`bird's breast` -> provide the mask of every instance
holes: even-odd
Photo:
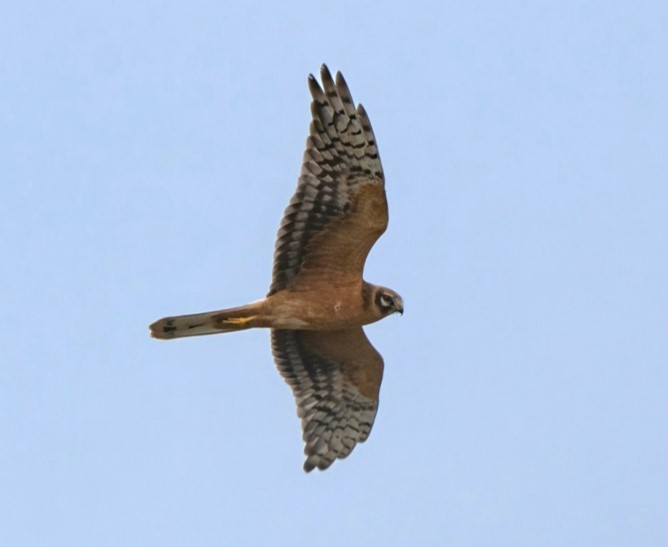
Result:
[[[272,328],[320,330],[335,330],[357,326],[370,322],[366,320],[363,302],[361,296],[356,298],[350,295],[331,295],[321,291],[315,293],[309,292],[291,292],[285,291],[285,294],[277,293],[269,297],[271,324]]]

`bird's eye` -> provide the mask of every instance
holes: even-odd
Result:
[[[379,301],[381,305],[381,307],[386,308],[386,309],[393,308],[394,304],[394,302],[392,298],[391,297],[384,294],[380,294]]]

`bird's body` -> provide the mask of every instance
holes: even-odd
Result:
[[[197,314],[168,317],[158,320],[150,326],[152,336],[161,339],[167,339],[198,335],[213,334],[251,328],[289,329],[304,330],[339,330],[353,325],[362,326],[375,322],[383,318],[373,303],[379,287],[363,282],[348,286],[343,286],[333,291],[331,286],[327,290],[313,289],[300,291],[290,290],[281,290],[262,299],[244,306]]]
[[[370,249],[387,227],[388,215],[383,173],[370,123],[362,106],[355,106],[343,77],[338,73],[335,82],[324,64],[321,73],[323,88],[310,76],[313,118],[297,189],[285,213],[277,236],[272,283],[267,297],[244,306],[203,313],[162,318],[150,326],[152,337],[163,339],[221,333],[254,328],[271,328],[273,354],[279,370],[294,393],[302,423],[306,455],[305,470],[326,469],[337,458],[345,458],[357,443],[366,440],[374,421],[383,371],[383,359],[367,339],[362,327],[396,312],[403,313],[403,301],[395,291],[365,282],[362,276],[365,261]]]

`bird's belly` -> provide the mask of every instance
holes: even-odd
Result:
[[[335,330],[363,324],[363,320],[354,313],[354,309],[342,301],[335,300],[330,302],[323,302],[313,301],[307,298],[296,301],[285,302],[274,308],[271,319],[271,327],[282,329],[317,330]]]

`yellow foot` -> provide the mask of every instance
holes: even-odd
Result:
[[[237,326],[239,327],[247,325],[249,323],[258,316],[249,316],[251,317],[239,318],[228,318],[221,320],[221,325]]]

